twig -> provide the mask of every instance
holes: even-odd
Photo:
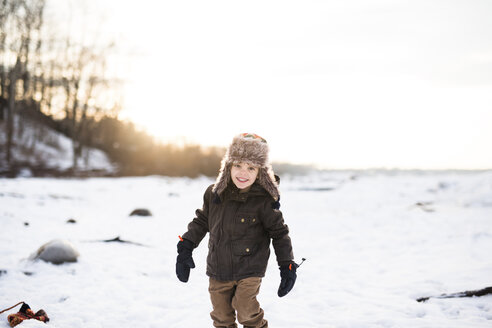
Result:
[[[0,310],[0,314],[1,314],[16,307],[17,306],[24,303],[23,301],[21,302],[20,302],[15,305],[1,311]]]

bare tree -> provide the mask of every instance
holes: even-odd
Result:
[[[73,170],[77,170],[77,163],[82,153],[84,146],[91,143],[91,129],[96,118],[106,112],[113,113],[118,106],[119,98],[115,96],[110,103],[104,99],[104,94],[118,88],[119,81],[106,77],[106,58],[115,47],[110,41],[105,44],[98,43],[98,35],[94,35],[85,42],[85,37],[78,37],[70,34],[60,35],[59,29],[50,31],[44,27],[44,10],[47,0],[0,0],[0,121],[5,121],[6,145],[6,161],[10,165],[13,159],[12,150],[16,128],[24,125],[19,108],[21,107],[36,111],[41,115],[56,115],[63,112],[65,132],[72,138]],[[37,140],[32,140],[31,147],[35,146]],[[80,29],[84,32],[86,27]]]
[[[23,101],[26,105],[32,98],[32,94],[33,88],[31,83],[29,61],[31,54],[31,46],[33,42],[33,33],[39,32],[42,23],[42,15],[45,4],[45,0],[2,0],[0,8],[0,54],[1,58],[0,67],[0,118],[4,119],[6,115],[6,161],[10,165],[12,161],[12,151],[14,131],[16,126],[15,117],[17,111],[16,107],[19,101]],[[34,38],[39,39],[39,33]],[[19,119],[18,124],[22,123]]]
[[[112,44],[101,48],[76,45],[67,42],[67,46],[66,53],[70,53],[71,58],[77,58],[77,60],[68,63],[64,70],[63,87],[65,99],[65,107],[64,105],[65,118],[72,141],[73,157],[73,170],[77,170],[77,163],[82,154],[83,147],[89,143],[91,118],[103,112],[112,110],[115,105],[107,107],[102,103],[97,103],[103,92],[108,92],[108,88],[116,88],[117,81],[106,78],[104,75],[106,63],[106,55],[112,48]]]
[[[14,127],[14,120],[16,96],[17,90],[16,86],[18,78],[21,74],[21,58],[20,53],[22,46],[22,42],[18,43],[15,38],[8,38],[8,33],[15,35],[19,33],[19,26],[22,26],[21,19],[19,19],[18,13],[21,4],[14,1],[4,1],[2,8],[3,14],[2,25],[4,25],[2,40],[2,53],[3,57],[2,66],[2,96],[5,100],[6,108],[6,161],[9,166],[12,160],[12,150]],[[11,64],[11,58],[15,58],[15,64]]]
[[[7,68],[8,66],[5,60],[7,43],[7,31],[6,33],[7,23],[8,19],[12,16],[12,5],[10,1],[5,0],[1,0],[0,9],[0,120],[3,120],[5,116],[5,112],[7,109]]]

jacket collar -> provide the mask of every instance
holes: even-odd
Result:
[[[233,183],[230,183],[224,192],[223,197],[224,195],[224,200],[232,200],[237,201],[244,202],[249,198],[247,197],[253,196],[266,195],[266,191],[260,185],[255,182],[247,192],[240,192],[240,189],[236,187]]]

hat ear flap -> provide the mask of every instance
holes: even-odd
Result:
[[[218,195],[220,196],[225,189],[226,189],[230,179],[231,179],[230,171],[231,169],[232,163],[228,162],[224,159],[222,162],[221,168],[218,176],[214,186],[212,190],[214,192]]]
[[[271,165],[267,165],[267,167],[263,167],[259,169],[258,179],[258,183],[272,196],[276,202],[279,198],[279,194],[278,185],[275,179],[274,173],[272,168]]]

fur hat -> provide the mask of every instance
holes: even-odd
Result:
[[[236,163],[246,163],[258,167],[259,170],[256,182],[260,185],[272,196],[276,202],[279,198],[279,194],[278,185],[272,168],[270,164],[268,155],[269,149],[268,145],[265,139],[255,134],[248,133],[244,133],[234,137],[221,163],[221,168],[215,184],[212,191],[220,196],[231,180],[231,175],[230,173],[232,165]]]

